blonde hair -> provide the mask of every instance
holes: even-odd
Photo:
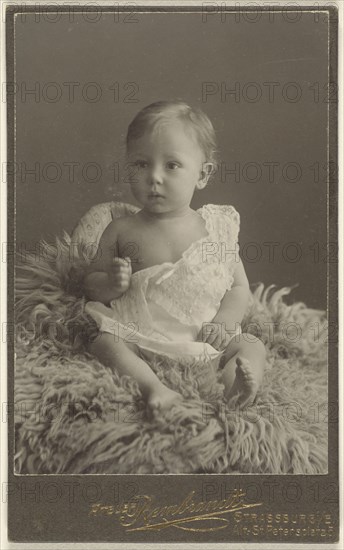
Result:
[[[126,140],[126,146],[128,151],[131,141],[142,137],[146,131],[153,131],[156,126],[162,122],[174,120],[180,120],[185,126],[193,131],[198,143],[204,154],[205,158],[205,162],[214,162],[216,151],[216,141],[214,128],[208,116],[199,108],[193,108],[181,100],[176,100],[172,101],[161,101],[153,103],[145,107],[137,114],[130,124],[128,128]]]

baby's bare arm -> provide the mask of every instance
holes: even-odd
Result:
[[[128,288],[130,284],[131,268],[130,258],[120,258],[116,257],[118,232],[118,224],[113,220],[105,230],[100,240],[95,260],[89,265],[84,281],[84,289],[86,294],[89,299],[102,302],[107,306],[112,300],[121,296]]]
[[[234,281],[231,289],[226,292],[221,302],[220,308],[213,320],[215,322],[225,322],[229,331],[235,329],[237,324],[241,323],[248,305],[249,293],[250,292],[249,285],[245,270],[241,260],[240,259],[234,273]]]
[[[231,289],[227,291],[221,301],[220,307],[217,313],[211,323],[205,323],[200,332],[198,339],[209,343],[217,349],[225,349],[230,339],[235,333],[238,326],[242,321],[248,305],[249,293],[249,285],[243,265],[240,259],[234,274],[234,281]]]

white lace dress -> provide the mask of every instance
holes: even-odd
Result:
[[[122,339],[129,344],[135,344],[147,355],[154,354],[173,356],[218,357],[224,352],[219,352],[208,343],[195,341],[204,323],[211,322],[220,307],[220,303],[226,291],[231,289],[234,271],[239,259],[238,237],[240,220],[239,215],[233,206],[207,204],[196,211],[203,217],[208,235],[192,243],[176,263],[166,262],[137,271],[132,275],[129,289],[120,298],[114,299],[108,307],[99,302],[90,301],[86,305],[86,310],[96,321],[101,331],[113,334],[115,339]]]

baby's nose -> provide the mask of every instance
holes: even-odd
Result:
[[[158,183],[162,183],[163,181],[163,177],[162,170],[156,167],[152,169],[150,177],[152,185],[153,184]]]

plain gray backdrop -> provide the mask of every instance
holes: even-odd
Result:
[[[141,108],[156,100],[178,98],[204,109],[212,121],[217,133],[220,169],[205,190],[195,193],[192,205],[195,209],[206,203],[233,204],[241,216],[240,242],[246,271],[251,283],[275,284],[279,287],[298,284],[292,295],[293,299],[301,300],[311,307],[326,309],[327,175],[327,139],[328,25],[325,15],[302,12],[301,17],[263,14],[254,21],[254,16],[212,15],[204,19],[200,13],[137,13],[125,19],[123,15],[103,14],[99,17],[65,14],[58,17],[29,14],[17,15],[15,28],[16,106],[16,238],[18,247],[31,249],[42,237],[51,241],[64,230],[71,232],[80,218],[92,205],[117,198],[134,203],[126,183],[121,181],[126,172],[120,165],[127,125]],[[236,178],[225,169],[239,171]],[[273,255],[269,242],[276,242]],[[225,94],[229,89],[236,89],[236,94]],[[301,255],[298,261],[293,261],[298,250]],[[26,172],[35,169],[36,175]]]

